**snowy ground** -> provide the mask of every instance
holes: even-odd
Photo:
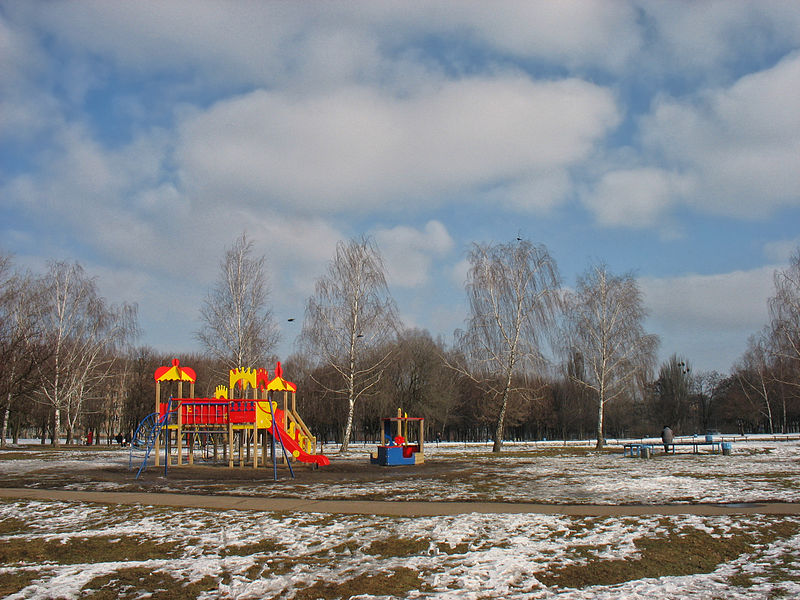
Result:
[[[535,515],[469,514],[451,517],[399,518],[89,505],[62,502],[0,501],[0,594],[10,598],[340,598],[603,598],[704,598],[747,599],[800,596],[800,517],[758,516],[703,517],[690,515],[612,518]],[[623,458],[620,453],[598,454],[556,444],[507,445],[504,457],[491,456],[487,446],[443,445],[426,449],[430,461],[469,463],[452,476],[402,480],[402,485],[378,481],[308,483],[293,481],[241,483],[216,491],[228,493],[329,498],[376,497],[399,500],[422,499],[619,503],[797,501],[800,494],[800,443],[753,439],[735,443],[733,455],[659,455],[652,459]],[[40,473],[45,484],[55,464],[59,470],[78,474],[88,466],[127,467],[127,454],[116,449],[47,451],[0,452],[0,485],[12,486],[15,478]],[[333,460],[364,461],[366,449],[360,448]],[[98,489],[77,476],[72,488]],[[101,482],[108,489],[123,483]]]

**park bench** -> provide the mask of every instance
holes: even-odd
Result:
[[[627,443],[623,445],[623,456],[640,457],[644,454],[650,456],[654,455],[654,445],[649,443],[640,443]]]
[[[711,448],[712,453],[716,454],[722,452],[722,441],[707,440],[698,438],[688,441],[676,441],[665,445],[665,449],[673,454],[676,452],[676,446],[681,446],[692,447],[693,451],[693,454],[698,454],[700,447],[707,446]]]

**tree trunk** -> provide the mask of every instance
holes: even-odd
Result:
[[[348,400],[348,414],[345,428],[344,437],[343,437],[339,452],[343,453],[347,451],[352,433],[355,399],[351,396]]]
[[[598,400],[598,408],[597,429],[596,433],[597,437],[596,449],[601,450],[604,445],[604,405],[602,397]]]
[[[59,408],[55,408],[54,413],[53,427],[52,434],[51,444],[54,446],[59,446],[60,444],[59,435],[61,427],[61,412]]]
[[[769,401],[768,393],[764,382],[764,378],[762,374],[761,380],[762,386],[762,395],[764,399],[766,410],[767,417],[769,422],[769,433],[774,435],[773,418],[771,408]]]
[[[497,423],[492,453],[500,453],[502,449],[502,445],[504,430],[504,422],[511,385],[512,380],[513,360],[507,373],[506,383],[503,393],[500,410]]]
[[[8,424],[10,412],[10,393],[8,403],[4,409],[3,414],[2,425],[0,429],[0,447],[6,447],[6,437],[8,428]]]

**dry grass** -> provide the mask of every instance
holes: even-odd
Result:
[[[412,556],[427,553],[430,547],[430,540],[422,538],[418,539],[398,538],[377,540],[371,543],[369,547],[364,550],[364,554],[381,556],[382,558],[403,557]]]
[[[232,556],[248,556],[256,554],[269,554],[278,553],[284,549],[283,545],[271,540],[261,540],[249,544],[233,545],[225,546],[220,553],[221,557]]]
[[[47,563],[66,564],[84,564],[102,562],[133,561],[172,558],[182,555],[182,547],[176,543],[147,541],[138,539],[103,536],[71,538],[62,541],[42,538],[12,539],[4,540],[0,548],[0,565],[35,564]]]
[[[721,535],[690,528],[684,529],[665,538],[639,538],[634,542],[640,554],[640,558],[614,559],[592,559],[590,551],[584,548],[585,561],[537,574],[537,579],[549,587],[568,588],[582,588],[594,585],[613,585],[646,578],[656,578],[664,576],[681,576],[712,572],[721,564],[735,559],[754,550],[756,544],[768,543],[795,535],[800,528],[797,524],[782,521],[766,526],[759,530],[747,534]]]
[[[289,597],[295,600],[327,600],[346,599],[358,594],[381,596],[403,597],[413,590],[425,591],[426,587],[419,573],[411,569],[403,567],[399,567],[388,571],[374,574],[362,574],[340,583],[332,583],[318,582],[311,586],[297,591],[294,595]]]
[[[18,592],[32,583],[36,579],[40,577],[40,572],[27,571],[9,572],[3,573],[0,579],[0,597],[5,597]]]
[[[153,600],[194,600],[200,593],[218,589],[218,581],[209,575],[196,582],[181,581],[161,572],[136,567],[120,569],[112,574],[94,578],[83,587],[81,597],[93,600],[125,600],[146,597]]]

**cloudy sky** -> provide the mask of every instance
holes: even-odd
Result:
[[[274,313],[282,330],[281,355],[292,352],[306,300],[340,240],[364,234],[374,236],[386,260],[390,285],[406,324],[449,337],[465,318],[465,254],[472,242],[510,242],[520,235],[549,247],[568,286],[595,261],[605,261],[614,273],[632,272],[639,278],[650,312],[648,328],[662,337],[661,357],[679,352],[698,368],[726,371],[765,322],[774,269],[783,267],[800,240],[800,3],[783,1],[655,2],[200,2],[41,2],[5,0],[0,4],[0,248],[14,254],[19,265],[41,271],[48,259],[78,260],[95,277],[108,300],[138,302],[144,343],[164,352],[197,350],[198,308],[216,277],[222,254],[244,230],[268,259]]]

